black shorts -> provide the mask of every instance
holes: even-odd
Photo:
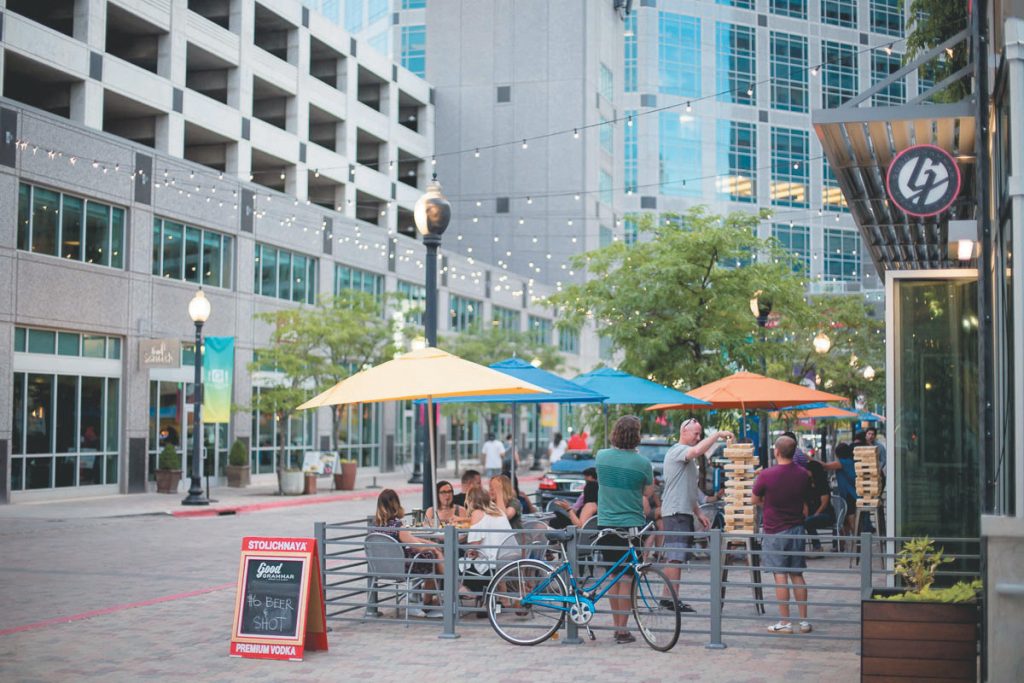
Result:
[[[596,543],[602,553],[603,563],[609,565],[613,565],[626,555],[630,546],[630,540],[622,537],[616,534],[607,534],[602,537]],[[616,529],[622,531],[626,531],[630,528],[617,527],[599,526],[598,529]]]

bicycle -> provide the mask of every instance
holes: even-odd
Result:
[[[630,598],[632,614],[641,634],[650,647],[663,652],[671,649],[678,640],[681,625],[676,589],[661,570],[641,560],[631,542],[626,553],[590,586],[578,583],[568,559],[557,569],[541,560],[523,559],[508,564],[494,575],[484,593],[484,604],[492,627],[504,640],[517,645],[536,645],[546,641],[562,626],[567,615],[576,624],[586,628],[591,640],[595,639],[590,623],[596,612],[596,603],[628,573],[633,577]],[[655,526],[653,522],[639,530],[633,529],[625,533],[612,529],[605,529],[597,536],[596,543],[605,535],[614,534],[631,541],[637,540]],[[545,531],[547,540],[561,544],[563,557],[569,558],[564,543],[572,537],[571,531]],[[524,618],[550,620],[539,636],[528,635],[533,627],[523,622]]]

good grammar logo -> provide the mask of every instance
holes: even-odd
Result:
[[[948,209],[960,192],[961,178],[959,168],[951,155],[937,146],[924,144],[907,148],[894,158],[887,172],[886,183],[889,196],[899,209],[908,215],[920,217],[934,216]]]

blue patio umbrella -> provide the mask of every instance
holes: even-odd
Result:
[[[549,391],[551,393],[529,395],[524,394],[467,396],[434,399],[433,404],[456,403],[509,403],[513,404],[530,403],[599,403],[608,398],[604,393],[583,386],[517,358],[511,358],[491,364],[490,368],[528,382]],[[518,444],[518,420],[513,418],[513,444]],[[515,470],[513,466],[513,477],[515,480]]]
[[[580,386],[608,395],[608,397],[603,403],[605,422],[605,440],[607,446],[608,430],[608,415],[607,406],[611,404],[627,404],[648,405],[664,403],[684,404],[696,406],[709,406],[708,402],[701,400],[679,391],[613,368],[600,368],[576,377],[573,381]]]

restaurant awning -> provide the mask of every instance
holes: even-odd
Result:
[[[872,106],[873,98],[922,66],[944,58],[944,54],[970,42],[968,31],[963,31],[936,47],[923,53],[868,89],[835,108],[812,111],[812,124],[877,270],[961,267],[965,265],[948,246],[959,236],[949,234],[949,221],[972,221],[976,219],[975,163],[976,125],[976,104],[971,98],[953,103],[939,103],[931,101],[949,85],[973,74],[973,65],[969,63],[918,96],[898,106]],[[942,148],[956,160],[963,181],[958,195],[948,210],[937,216],[922,218],[906,214],[889,199],[885,182],[889,164],[903,150],[918,144],[930,144]]]

